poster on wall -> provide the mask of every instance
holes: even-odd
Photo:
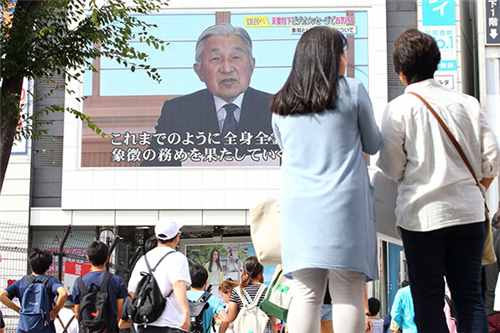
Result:
[[[359,79],[368,89],[368,12],[363,10],[343,11],[332,9],[313,11],[283,10],[265,11],[257,10],[235,10],[174,13],[164,12],[142,18],[147,22],[156,25],[155,35],[168,43],[164,51],[156,50],[139,41],[132,42],[138,50],[147,52],[150,56],[150,64],[157,68],[163,80],[159,83],[150,79],[145,72],[137,69],[133,72],[110,59],[102,58],[95,61],[100,72],[86,73],[84,80],[84,91],[86,98],[83,104],[83,111],[90,116],[99,127],[109,134],[106,138],[99,137],[86,127],[82,127],[81,167],[241,167],[245,166],[272,167],[279,165],[281,154],[272,132],[270,106],[271,96],[279,90],[288,77],[296,44],[303,33],[312,27],[320,25],[333,27],[343,32],[348,40],[347,54],[350,64],[346,75]],[[237,35],[207,38],[197,45],[198,40],[205,30],[218,24],[229,23],[238,30]]]
[[[236,243],[221,243],[199,244],[186,245],[186,255],[192,262],[197,263],[203,266],[207,269],[209,275],[208,280],[208,284],[212,285],[213,290],[216,291],[220,283],[225,280],[239,281],[241,277],[245,260],[250,256],[255,256],[255,250],[250,242],[240,242]],[[274,270],[274,266],[264,266],[264,282],[269,283],[272,277]]]

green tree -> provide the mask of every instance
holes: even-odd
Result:
[[[140,19],[141,15],[154,13],[168,5],[165,0],[18,0],[0,0],[2,18],[0,35],[0,75],[1,82],[0,105],[0,193],[2,187],[13,144],[17,137],[36,138],[43,133],[39,119],[41,114],[52,112],[70,112],[98,134],[103,135],[102,130],[97,127],[87,115],[75,109],[61,107],[53,105],[33,115],[28,116],[21,114],[20,102],[23,79],[49,78],[56,74],[63,74],[68,79],[81,80],[85,70],[96,70],[92,64],[94,59],[102,57],[110,58],[133,71],[140,69],[145,71],[152,80],[160,81],[158,70],[148,64],[148,54],[137,49],[130,42],[134,40],[144,43],[153,48],[164,50],[166,43],[150,33],[155,26]],[[83,97],[74,95],[76,99],[81,102]],[[75,93],[66,87],[66,91],[71,94]]]

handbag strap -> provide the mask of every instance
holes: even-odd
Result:
[[[236,292],[238,295],[243,305],[243,307],[246,307],[250,305],[252,303],[247,299],[247,295],[242,287],[238,287],[234,289],[236,290]]]
[[[282,275],[283,274],[283,270],[281,266],[279,265],[277,268],[277,270],[279,270],[271,284],[268,289],[265,298],[267,300],[269,300],[271,296],[272,292],[272,291],[278,282]]]
[[[409,94],[413,95],[419,99],[426,107],[435,118],[450,140],[469,171],[475,181],[476,185],[479,189],[482,196],[485,204],[486,213],[487,215],[489,211],[486,203],[486,199],[485,194],[475,173],[470,162],[469,161],[464,151],[458,141],[452,133],[444,121],[429,103],[419,94],[415,92],[409,92]]]
[[[258,306],[257,305],[259,304],[260,300],[261,299],[263,294],[266,290],[266,286],[263,284],[261,284],[254,299],[253,300],[252,305]]]

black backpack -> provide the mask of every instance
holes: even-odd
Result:
[[[166,305],[166,299],[172,294],[173,290],[165,297],[163,295],[153,274],[162,261],[170,254],[176,251],[171,251],[164,255],[152,270],[145,254],[144,257],[148,272],[141,272],[142,277],[137,286],[134,297],[129,306],[129,313],[131,318],[134,323],[139,324],[146,325],[155,321],[160,317],[164,310]]]
[[[105,272],[100,287],[93,283],[88,288],[84,283],[82,278],[78,278],[78,287],[80,291],[81,298],[80,296],[79,320],[80,332],[88,333],[109,332],[113,332],[117,331],[116,326],[117,322],[116,318],[110,318],[110,308],[108,290],[109,283],[112,277],[112,276],[109,272]]]
[[[189,306],[191,319],[190,332],[193,333],[205,333],[203,326],[203,313],[207,310],[209,306],[208,301],[212,295],[209,291],[205,291],[198,300],[194,301],[189,300]]]

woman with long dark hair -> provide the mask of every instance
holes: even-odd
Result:
[[[210,254],[210,261],[204,265],[207,270],[209,275],[207,283],[213,286],[218,287],[221,282],[223,281],[224,277],[224,273],[223,268],[220,262],[220,252],[215,248],[213,248]]]
[[[339,31],[329,27],[313,27],[303,34],[297,45],[290,75],[282,88],[273,98],[272,105],[274,134],[283,152],[281,198],[281,219],[282,259],[285,273],[292,273],[295,283],[294,297],[288,313],[289,333],[319,333],[320,310],[328,280],[332,300],[334,332],[357,333],[364,331],[364,316],[363,295],[366,281],[377,277],[376,251],[376,238],[373,211],[373,201],[366,161],[362,153],[374,154],[379,150],[382,140],[379,130],[375,122],[370,100],[366,90],[360,82],[344,76],[347,67],[346,38]]]

